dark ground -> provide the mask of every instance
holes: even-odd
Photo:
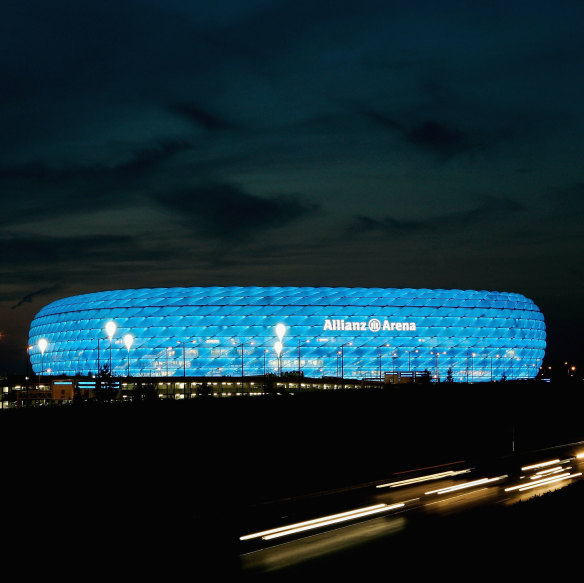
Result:
[[[236,569],[235,546],[242,509],[261,502],[385,478],[398,471],[464,459],[476,463],[510,454],[513,438],[517,449],[533,449],[584,439],[582,384],[558,385],[514,382],[466,386],[445,384],[422,387],[397,387],[386,391],[317,393],[303,395],[124,404],[108,404],[1,411],[0,428],[4,452],[2,531],[6,556],[23,570],[55,571],[63,576],[126,574],[159,574],[167,579],[179,578],[185,567],[195,577],[207,563],[217,570]],[[391,554],[415,570],[434,568],[451,572],[454,564],[472,563],[473,570],[495,570],[505,556],[515,557],[527,539],[533,550],[523,559],[543,560],[543,547],[558,546],[559,532],[574,520],[565,520],[566,509],[536,519],[537,514],[516,512],[513,519],[493,514],[426,523],[424,529],[411,529],[396,542]],[[365,558],[346,555],[326,567],[331,573],[342,564],[347,572],[366,561],[383,568],[386,554],[373,545]],[[494,544],[485,534],[507,520],[512,520]],[[581,513],[582,504],[569,502],[571,516]],[[414,559],[419,552],[428,558],[422,563]],[[582,501],[582,486],[574,497]],[[449,545],[447,533],[458,543]]]

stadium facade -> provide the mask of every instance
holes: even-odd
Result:
[[[107,364],[114,374],[134,376],[244,376],[299,371],[307,377],[373,378],[396,372],[429,371],[435,379],[445,380],[449,369],[454,380],[472,382],[535,377],[544,357],[546,333],[543,315],[531,300],[517,293],[481,291],[373,288],[253,287],[196,287],[116,290],[69,297],[47,304],[32,320],[29,339],[30,360],[36,374],[69,375],[94,373]]]

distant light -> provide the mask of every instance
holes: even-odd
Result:
[[[130,350],[131,346],[133,345],[134,339],[133,335],[129,333],[125,335],[124,334],[123,341],[127,349]]]
[[[280,323],[275,326],[276,335],[281,343],[283,338],[286,333],[286,327],[284,324]]]
[[[567,472],[558,476],[552,476],[547,478],[543,478],[526,485],[521,484],[516,486],[510,487],[505,489],[506,492],[516,490],[523,491],[539,487],[539,486],[546,485],[557,482],[563,480],[581,476],[581,473],[571,474]]]
[[[397,481],[379,485],[376,486],[376,488],[382,488],[387,487],[394,488],[402,486],[407,485],[440,479],[470,472],[470,469],[465,469],[463,470],[455,471],[453,470],[432,474],[414,478]]]
[[[449,487],[426,492],[425,491],[425,495],[434,494],[442,494],[456,491],[469,488],[476,486],[501,480],[507,477],[507,474],[502,476],[491,478],[484,478],[469,482]]]
[[[48,345],[48,341],[44,338],[40,338],[42,339],[39,339],[37,345],[42,354],[44,355],[44,353]]]
[[[527,471],[527,470],[539,468],[558,464],[560,463],[560,459],[555,459],[553,460],[539,463],[522,467],[521,470],[523,471]]]
[[[106,333],[110,340],[111,341],[117,329],[117,325],[114,321],[110,321],[108,322],[107,322],[105,327]]]
[[[376,513],[384,512],[390,510],[404,507],[405,503],[399,503],[391,505],[382,504],[366,507],[302,522],[288,525],[239,537],[241,541],[261,537],[265,540],[321,527],[340,522],[347,521]]]

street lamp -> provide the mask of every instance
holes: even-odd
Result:
[[[282,373],[281,366],[281,356],[283,348],[282,342],[279,340],[274,344],[274,348],[277,355],[278,363],[278,373],[280,377]]]
[[[244,379],[244,343],[242,343],[237,346],[241,348],[241,389],[243,395]]]
[[[471,355],[471,383],[474,383],[474,357],[477,355],[473,352]]]
[[[348,345],[352,345],[352,342],[348,342],[341,345],[341,377],[344,381],[344,346]],[[343,383],[343,389],[344,387],[344,382]]]
[[[264,358],[263,371],[264,377],[266,374],[266,356],[268,352],[268,349],[265,349],[264,352]]]
[[[106,323],[105,330],[110,342],[109,359],[109,370],[110,376],[112,373],[112,347],[113,337],[117,329],[117,325],[114,321],[110,321]]]
[[[278,356],[278,361],[279,375],[282,375],[281,355],[283,348],[283,338],[286,333],[286,327],[284,323],[279,323],[275,326],[275,330],[278,340],[275,344],[275,349]]]
[[[381,347],[382,346],[378,347],[379,366],[379,374],[378,376],[381,381],[382,374],[381,355]]]
[[[134,340],[134,338],[132,334],[128,333],[123,337],[123,341],[126,347],[128,352],[127,371],[127,375],[129,378],[130,374],[130,350],[133,344]]]
[[[378,347],[379,357],[379,377],[381,381],[382,379],[382,362],[381,349],[384,347],[388,347],[391,345],[387,343],[384,343]]]
[[[186,377],[186,366],[185,347],[185,341],[182,341],[178,340],[177,343],[179,343],[182,345],[183,361],[183,377]]]
[[[436,359],[436,378],[437,382],[440,382],[439,361],[440,351],[436,350],[430,352],[430,354],[431,354],[435,355]],[[442,354],[446,354],[446,351],[443,351]]]
[[[99,336],[97,339],[98,348],[97,359],[97,373],[99,376],[100,370],[100,343],[101,339]]]
[[[275,327],[275,331],[279,341],[282,342],[284,337],[286,333],[286,327],[283,323],[278,323]]]
[[[44,338],[40,338],[38,341],[37,345],[41,353],[41,375],[45,376],[44,375],[44,353],[48,345],[48,341]]]
[[[302,340],[298,339],[298,372],[300,377],[301,369],[301,356],[300,351],[301,341]],[[304,341],[306,342],[304,343],[308,343],[311,341],[308,339]]]

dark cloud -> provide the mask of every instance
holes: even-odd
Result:
[[[231,131],[241,129],[239,125],[211,113],[193,104],[180,103],[176,103],[169,107],[170,111],[177,114],[205,130],[210,131]]]
[[[229,241],[238,241],[245,237],[253,238],[268,230],[275,229],[306,217],[319,209],[319,205],[315,203],[308,203],[295,196],[285,195],[262,197],[251,194],[234,185],[215,183],[169,193],[158,194],[155,199],[159,204],[177,216],[185,226],[195,232],[213,238]]]
[[[474,151],[477,147],[472,142],[470,134],[453,126],[434,121],[425,121],[406,131],[406,139],[414,145],[433,154],[442,159],[449,159],[453,156]]]
[[[478,150],[484,138],[480,139],[478,132],[471,132],[460,129],[454,125],[432,120],[427,120],[415,123],[405,123],[387,115],[371,110],[358,110],[359,113],[367,118],[380,128],[400,135],[406,142],[423,152],[430,153],[440,160],[446,161],[455,156],[473,153]]]
[[[102,209],[111,206],[127,206],[135,201],[135,192],[140,186],[147,187],[150,179],[171,159],[182,152],[190,150],[193,146],[186,140],[161,140],[154,144],[135,149],[119,161],[111,164],[100,163],[84,165],[69,164],[58,167],[39,162],[17,165],[0,165],[0,197],[3,201],[3,213],[0,219],[0,224],[12,224],[41,218],[46,219]]]
[[[434,231],[436,227],[432,222],[399,220],[391,217],[384,217],[380,219],[375,219],[368,216],[357,216],[347,229],[348,233],[363,233],[379,231],[389,236],[415,235],[421,232],[427,232]]]
[[[134,236],[118,235],[103,235],[70,237],[62,236],[51,237],[40,235],[28,235],[24,236],[16,236],[0,239],[0,255],[2,259],[2,269],[8,272],[14,269],[24,271],[22,265],[29,271],[36,269],[45,270],[49,267],[53,269],[69,268],[73,270],[76,265],[85,267],[99,264],[103,262],[120,263],[159,259],[168,254],[162,249],[154,250],[146,248],[139,239]],[[144,243],[148,243],[145,237]]]
[[[34,291],[29,293],[20,299],[15,305],[11,306],[11,310],[17,309],[21,306],[26,303],[32,303],[34,298],[40,297],[53,294],[63,288],[63,286],[59,284],[48,287],[45,287]]]
[[[481,203],[477,206],[468,210],[446,213],[423,220],[405,220],[392,217],[373,218],[369,216],[361,215],[356,217],[346,228],[346,234],[382,233],[385,237],[416,237],[423,233],[442,233],[446,236],[458,232],[475,228],[478,226],[491,224],[500,220],[509,220],[512,216],[525,211],[525,206],[511,199],[492,197],[484,197]]]
[[[362,114],[382,128],[392,131],[404,132],[407,131],[403,124],[399,122],[392,118],[378,112],[372,111],[360,111],[361,115]]]
[[[551,204],[552,209],[555,213],[568,215],[572,217],[584,214],[584,184],[582,181],[559,188],[555,188],[543,195]]]

